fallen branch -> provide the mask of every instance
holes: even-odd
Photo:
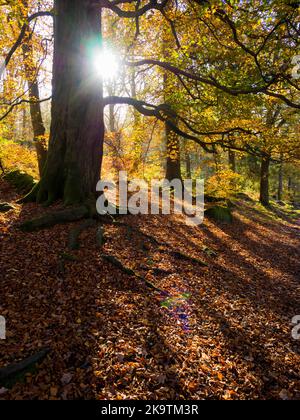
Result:
[[[19,378],[20,375],[24,375],[27,371],[34,367],[37,363],[41,362],[46,356],[49,353],[50,349],[46,348],[33,355],[28,357],[22,361],[18,363],[10,365],[6,367],[0,369],[0,383],[5,385],[8,381],[11,384],[15,383]]]

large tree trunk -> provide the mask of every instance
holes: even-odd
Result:
[[[261,171],[260,192],[260,201],[263,205],[268,206],[269,204],[269,176],[270,160],[270,156],[266,156],[262,158],[261,165]]]
[[[95,7],[93,0],[55,0],[54,37],[53,86],[52,98],[51,123],[48,157],[38,191],[37,198],[38,202],[50,203],[57,199],[62,198],[65,204],[69,205],[87,201],[91,197],[95,198],[96,185],[99,178],[103,152],[104,125],[103,114],[103,92],[102,83],[93,68],[92,62],[94,49],[99,49],[101,42],[101,13],[99,8]]]

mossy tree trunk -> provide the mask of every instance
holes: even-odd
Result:
[[[37,192],[37,201],[49,204],[55,200],[62,198],[66,206],[86,201],[95,195],[97,182],[99,178],[103,152],[104,123],[103,118],[103,94],[102,83],[93,66],[93,51],[99,49],[101,42],[101,10],[95,7],[93,0],[55,0],[54,34],[53,84],[50,138],[47,160]]]

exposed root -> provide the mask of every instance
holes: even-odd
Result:
[[[0,204],[0,211],[1,213],[5,213],[9,211],[14,209],[14,206],[9,203],[5,202],[1,203]]]
[[[46,348],[18,363],[10,365],[6,367],[0,369],[0,385],[11,386],[24,376],[27,371],[33,369],[37,363],[41,362],[47,355],[51,349]]]
[[[34,202],[36,201],[38,191],[40,183],[39,182],[34,185],[34,186],[29,192],[29,193],[17,201],[17,204],[21,204],[25,203]]]
[[[150,241],[156,245],[158,245],[165,248],[166,249],[159,249],[159,252],[172,254],[171,255],[178,259],[185,260],[195,263],[196,263],[202,266],[207,266],[209,265],[205,262],[197,258],[184,253],[180,251],[176,250],[169,249],[170,245],[157,239],[153,236],[142,231],[138,228],[129,225],[123,222],[116,222],[117,225],[126,227],[132,231],[134,231],[143,236]],[[207,249],[207,246],[206,249],[202,248],[205,253],[208,248]]]
[[[208,265],[207,263],[199,259],[181,252],[181,251],[166,250],[161,252],[166,252],[171,254],[173,256],[178,259],[184,260],[201,265],[207,267]]]
[[[80,234],[86,229],[95,225],[96,224],[96,220],[92,219],[86,219],[81,225],[74,228],[70,230],[68,241],[68,247],[70,250],[74,250],[79,249],[80,246],[79,241]]]
[[[161,293],[167,293],[161,289],[157,288],[154,284],[149,281],[142,276],[137,273],[132,269],[126,266],[119,260],[115,257],[111,255],[105,254],[101,254],[102,258],[106,259],[108,261],[127,274],[135,277],[142,281],[147,287],[153,290],[157,291]]]
[[[106,240],[104,228],[101,226],[99,226],[96,233],[96,242],[98,246],[98,247],[103,248],[101,247],[105,244]]]
[[[69,208],[52,213],[47,214],[38,218],[33,219],[25,222],[18,227],[25,232],[29,232],[45,228],[48,228],[61,223],[66,223],[76,221],[89,216],[89,211],[86,206],[82,205],[83,206]]]

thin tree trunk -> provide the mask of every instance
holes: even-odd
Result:
[[[186,149],[185,151],[185,155],[186,167],[186,175],[188,179],[191,179],[191,158],[189,153]]]
[[[174,179],[182,179],[181,168],[180,143],[179,136],[172,130],[167,122],[165,124],[165,131],[166,153],[167,154],[166,161],[166,179],[170,181]],[[168,102],[167,94],[166,93],[165,98],[166,107],[168,107],[170,116],[169,119],[173,122],[174,126],[178,124],[177,117],[172,117],[173,112],[172,107]],[[164,86],[165,92],[168,92],[168,77],[166,74],[164,77]]]
[[[291,193],[292,187],[292,178],[293,177],[289,176],[288,181],[288,192]]]
[[[260,192],[260,201],[263,205],[268,206],[269,204],[269,176],[270,160],[270,156],[266,156],[262,158],[261,165],[261,171]]]
[[[166,179],[170,181],[174,179],[182,179],[181,168],[180,141],[179,137],[176,133],[172,131],[168,123],[166,121],[165,125],[165,129],[166,159]],[[164,98],[165,105],[167,110],[169,114],[169,120],[171,120],[173,124],[177,125],[178,121],[173,109],[174,105],[172,97],[172,93],[176,85],[172,77],[168,72],[164,72],[163,80]],[[173,41],[168,32],[164,31],[163,34],[163,38],[162,53],[164,60],[168,61],[170,57],[169,47]],[[171,3],[168,8],[172,7]]]
[[[70,0],[55,0],[54,35],[53,85],[50,135],[48,157],[38,191],[37,198],[38,202],[50,203],[56,199],[63,198],[65,204],[69,205],[87,201],[91,198],[95,198],[97,181],[99,180],[103,151],[104,128],[103,111],[103,89],[101,80],[93,70],[91,63],[94,48],[99,48],[101,41],[101,9],[95,7],[93,0],[78,1]]]
[[[42,117],[41,107],[39,102],[40,100],[39,88],[36,74],[33,81],[32,76],[32,68],[28,61],[32,62],[31,58],[32,54],[32,47],[28,44],[23,44],[23,54],[25,66],[25,72],[28,85],[28,92],[30,103],[30,113],[31,121],[33,132],[33,139],[37,155],[38,165],[40,178],[42,175],[43,169],[45,165],[47,157],[47,146],[45,138],[45,129]]]
[[[22,45],[23,60],[26,80],[28,85],[28,94],[30,102],[30,114],[33,133],[33,139],[37,155],[39,174],[41,178],[42,172],[46,162],[47,156],[47,146],[45,138],[45,129],[42,117],[41,106],[38,101],[40,101],[40,97],[38,81],[38,76],[35,64],[33,58],[33,49],[29,24],[25,30],[26,35],[24,39],[24,43]],[[28,2],[25,0],[23,4],[25,14],[27,15],[28,11]]]
[[[133,148],[134,152],[133,157],[133,163],[130,173],[134,176],[137,171],[142,158],[142,139],[140,135],[139,129],[141,122],[141,115],[135,108],[133,111]],[[130,81],[131,95],[132,99],[137,97],[136,84],[136,74],[135,69],[132,69]]]
[[[279,165],[278,182],[278,200],[280,201],[282,200],[283,192],[283,162],[281,157],[280,167]]]
[[[23,107],[22,112],[22,130],[21,137],[22,135],[22,140],[27,140],[27,116],[26,107]]]
[[[233,150],[229,150],[228,153],[228,160],[230,169],[234,172],[236,172],[236,154]]]

